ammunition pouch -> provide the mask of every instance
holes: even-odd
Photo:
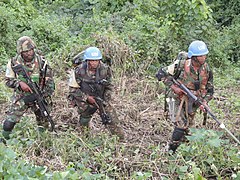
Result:
[[[96,96],[97,93],[99,97],[103,97],[104,92],[105,90],[105,86],[99,83],[92,82],[82,81],[81,80],[80,87],[81,91],[91,96]]]

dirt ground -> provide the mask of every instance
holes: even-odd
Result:
[[[113,98],[112,104],[115,108],[122,126],[125,133],[125,142],[130,143],[138,143],[142,138],[142,142],[145,142],[153,144],[157,144],[162,143],[167,144],[171,136],[173,125],[170,120],[165,118],[164,113],[164,103],[157,97],[163,95],[164,89],[158,88],[158,83],[150,83],[147,81],[137,79],[133,77],[134,78],[124,78],[117,84],[115,84],[115,89],[112,96]],[[79,127],[77,110],[73,108],[69,108],[67,100],[68,88],[67,81],[61,81],[56,82],[56,88],[53,100],[54,106],[51,115],[56,124],[56,129],[61,131],[70,126]],[[223,108],[229,106],[228,98],[222,95],[222,91],[221,89],[215,93],[215,100],[217,108],[222,109],[227,117],[226,122],[230,123],[234,126],[233,129],[239,129],[240,120],[239,111],[235,115],[235,121],[228,122],[228,119],[233,118],[229,108]],[[105,130],[104,126],[102,125],[98,114],[95,114],[90,124],[92,131],[98,133]],[[5,117],[5,113],[9,102],[5,102],[1,103],[0,116],[0,120],[3,121]],[[218,129],[217,124],[212,120],[208,120],[208,128]],[[202,116],[198,115],[196,121],[202,121]],[[236,92],[236,89],[232,90]]]

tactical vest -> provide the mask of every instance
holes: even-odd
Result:
[[[100,80],[106,79],[106,80],[110,78],[108,72],[108,67],[100,61],[99,67],[97,69],[95,74],[94,75],[90,75],[87,71],[87,62],[82,63],[79,68],[76,69],[75,74],[76,80],[80,87],[81,91],[89,95],[96,96],[96,94],[102,98],[106,87],[100,83],[102,81]]]
[[[210,70],[208,64],[206,63],[203,64],[198,71],[196,73],[191,64],[191,59],[189,59],[185,61],[184,66],[184,71],[180,76],[181,81],[185,84],[187,88],[194,92],[195,95],[198,95],[205,96],[207,92],[206,87],[209,77],[209,72]]]
[[[35,82],[39,84],[42,80],[42,74],[41,70],[44,65],[45,61],[44,62],[40,56],[36,54],[32,62],[28,64],[29,65],[24,64],[23,60],[20,55],[16,57],[11,60],[11,67],[13,71],[14,71],[14,65],[18,64],[22,64],[23,65],[30,76],[33,82]],[[17,72],[14,72],[15,74],[16,78],[22,81],[26,82],[26,80],[23,76],[23,75]]]

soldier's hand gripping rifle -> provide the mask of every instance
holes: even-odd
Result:
[[[108,114],[105,109],[105,103],[103,99],[98,96],[95,97],[96,105],[98,107],[100,118],[101,116],[102,122],[104,125],[111,123],[111,121],[112,121],[110,116]]]
[[[103,79],[103,80],[98,81],[94,83],[95,87],[93,87],[90,85],[91,88],[93,93],[94,93],[94,98],[96,103],[95,104],[97,107],[99,111],[99,114],[102,120],[102,122],[104,125],[108,124],[112,122],[112,120],[109,114],[106,112],[105,107],[107,102],[105,101],[101,95],[101,93],[96,87],[96,85],[100,85],[105,86],[109,85],[109,82],[107,80]]]
[[[225,130],[226,130],[227,133],[239,144],[240,144],[240,141],[228,130],[224,124],[219,121],[216,117],[210,110],[208,106],[204,104],[201,100],[192,93],[186,86],[175,79],[173,77],[173,82],[186,93],[188,97],[193,99],[193,101],[202,105],[203,105],[207,113],[208,114],[215,120],[220,127],[221,128]]]
[[[24,67],[20,64],[18,64],[13,67],[15,71],[22,75],[26,80],[28,82],[26,82],[31,89],[33,93],[34,97],[35,95],[36,102],[38,106],[42,116],[47,118],[51,126],[50,131],[53,131],[55,125],[51,117],[46,105],[47,103],[44,98],[39,86],[35,82],[34,83]]]

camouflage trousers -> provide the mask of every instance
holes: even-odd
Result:
[[[196,112],[198,108],[198,105],[190,101],[189,100],[187,96],[184,96],[180,99],[178,98],[174,98],[169,100],[169,111],[171,119],[175,126],[172,134],[171,141],[169,147],[169,149],[175,152],[180,143],[186,141],[186,135],[188,135],[189,131],[189,129],[188,128],[193,126],[195,124],[194,119]],[[174,106],[174,108],[170,107],[173,106]]]
[[[110,116],[111,120],[111,122],[106,124],[106,126],[111,133],[112,134],[117,135],[120,139],[124,139],[124,133],[120,125],[120,121],[119,120],[116,112],[114,108],[108,103],[105,107],[105,109],[106,113]],[[91,119],[94,113],[98,110],[96,106],[88,103],[89,102],[84,101],[80,101],[77,103],[78,111],[78,112],[80,116],[79,123],[83,126],[88,126]]]
[[[170,97],[168,102],[169,108],[169,112],[170,118],[176,127],[180,128],[184,128],[186,129],[193,126],[195,124],[194,119],[196,112],[198,108],[198,105],[194,104],[195,103],[190,102],[186,96],[182,96],[184,97],[182,99],[174,98]]]
[[[38,128],[47,129],[49,125],[47,118],[46,118],[42,116],[40,111],[35,102],[34,102],[27,104],[26,105],[23,99],[20,99],[16,101],[17,98],[13,97],[11,103],[7,112],[6,113],[7,115],[5,120],[3,123],[3,133],[2,131],[3,136],[7,139],[9,138],[9,135],[13,129],[16,123],[20,122],[21,119],[25,112],[29,109],[34,113],[36,118],[37,124],[40,127]],[[47,106],[49,110],[51,109],[51,105],[49,105]]]

